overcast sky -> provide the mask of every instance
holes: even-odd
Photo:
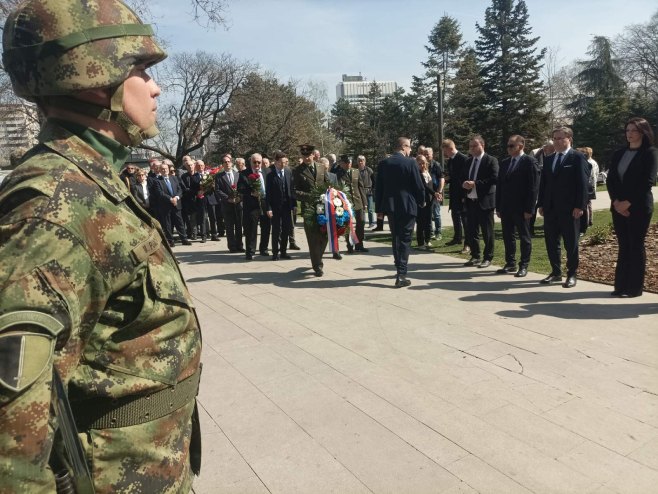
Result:
[[[335,87],[343,74],[355,75],[360,73],[369,80],[393,80],[408,89],[413,75],[420,75],[424,72],[420,62],[428,57],[424,47],[431,29],[444,14],[452,16],[460,22],[465,41],[472,45],[477,37],[475,22],[483,24],[484,12],[491,2],[487,0],[436,1],[432,0],[228,0],[228,29],[209,30],[200,27],[191,20],[188,0],[150,0],[154,23],[159,35],[168,41],[168,52],[193,51],[228,52],[236,58],[255,62],[263,69],[272,71],[284,82],[290,78],[325,83],[330,104],[335,100]],[[527,0],[533,35],[540,36],[538,46],[558,49],[558,58],[561,65],[584,58],[593,35],[616,36],[627,25],[646,22],[658,8],[655,0]]]

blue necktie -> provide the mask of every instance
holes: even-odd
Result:
[[[169,195],[173,196],[173,190],[168,178],[169,177],[164,177],[164,180],[166,185],[169,192]]]

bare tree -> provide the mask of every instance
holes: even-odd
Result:
[[[156,152],[178,164],[182,161],[182,157],[203,147],[220,122],[236,91],[241,86],[247,75],[256,68],[250,63],[238,61],[226,54],[217,55],[204,52],[198,52],[194,54],[184,53],[176,54],[166,61],[160,71],[160,84],[168,100],[159,114],[159,126],[163,137],[140,145],[141,148]]]
[[[638,24],[627,26],[624,31],[616,40],[615,44],[616,52],[623,55],[620,59],[623,70],[621,71],[627,83],[632,87],[653,98],[658,98],[658,10],[646,24]]]

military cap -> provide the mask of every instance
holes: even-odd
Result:
[[[347,155],[345,154],[340,156],[339,161],[341,163],[351,163],[351,158]]]
[[[316,147],[310,144],[306,143],[299,146],[300,152],[303,156],[308,156],[312,154]]]

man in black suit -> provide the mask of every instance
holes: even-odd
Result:
[[[292,174],[287,166],[288,158],[283,152],[277,151],[274,156],[275,162],[271,167],[266,179],[266,192],[265,199],[267,215],[272,221],[272,260],[287,259],[291,258],[286,252],[292,221],[291,211],[295,207],[296,201],[295,191],[293,187]]]
[[[494,254],[494,215],[496,192],[496,184],[498,179],[499,167],[497,159],[485,153],[485,142],[481,136],[477,135],[469,141],[469,150],[471,157],[468,163],[468,170],[467,175],[462,185],[467,215],[467,222],[466,239],[471,251],[471,259],[463,265],[467,266],[477,266],[481,268],[489,267]],[[478,230],[481,230],[484,242],[484,248],[482,260],[480,262],[480,247]]]
[[[462,189],[462,184],[466,178],[468,170],[468,157],[457,150],[454,142],[450,139],[445,139],[442,143],[442,151],[445,159],[449,177],[449,189],[450,195],[449,206],[453,223],[454,233],[453,238],[445,245],[461,245],[465,238],[464,233],[466,229],[467,217],[464,202],[464,189]],[[464,243],[464,254],[468,245]]]
[[[377,169],[375,192],[376,211],[387,215],[392,235],[392,247],[397,274],[395,284],[397,288],[409,286],[411,282],[406,278],[411,239],[417,213],[417,208],[424,205],[424,188],[418,167],[414,159],[409,158],[411,147],[409,138],[401,137],[397,141],[394,154],[379,163]]]
[[[215,175],[215,191],[217,191],[221,199],[221,207],[224,221],[229,252],[233,253],[238,252],[244,252],[242,237],[242,197],[237,189],[239,173],[233,169],[233,164],[232,160],[223,160],[224,171]]]
[[[585,156],[571,147],[573,136],[572,130],[567,127],[559,127],[553,131],[553,140],[556,153],[545,157],[540,182],[539,194],[537,206],[539,214],[544,217],[544,232],[546,248],[551,266],[551,273],[540,282],[546,284],[562,281],[560,238],[563,237],[567,258],[567,278],[563,285],[566,289],[576,286],[576,277],[579,260],[578,242],[580,223],[588,198],[587,193],[587,177],[586,172],[587,162]]]
[[[219,192],[215,189],[214,191],[210,191],[204,194],[203,200],[208,219],[210,230],[210,237],[212,241],[219,241],[219,232],[222,228],[218,226],[220,222],[219,219],[222,214],[220,205],[221,199]],[[206,166],[203,160],[195,160],[200,165],[202,170],[206,170]]]
[[[160,163],[160,174],[155,180],[157,184],[154,190],[156,191],[155,196],[157,204],[157,217],[161,224],[168,242],[171,247],[175,246],[173,235],[173,226],[177,230],[182,244],[185,245],[191,245],[191,243],[187,238],[181,212],[182,206],[182,189],[177,177],[169,174],[169,166],[165,163]]]
[[[496,189],[496,213],[501,220],[503,237],[505,249],[505,265],[496,273],[516,273],[515,277],[525,277],[531,256],[532,242],[529,227],[529,222],[533,215],[537,199],[539,178],[539,171],[536,160],[530,155],[524,154],[525,139],[519,135],[513,135],[508,140],[507,148],[509,157],[502,161]],[[520,243],[520,258],[518,272],[516,266],[516,244],[515,231],[518,232]]]
[[[181,159],[185,170],[180,177],[180,182],[183,194],[182,199],[182,214],[188,239],[192,240],[196,240],[196,218],[195,203],[196,195],[192,188],[192,177],[194,173],[194,161],[188,154]]]
[[[242,195],[243,213],[243,229],[245,240],[246,256],[246,260],[252,260],[255,253],[258,234],[258,226],[262,216],[266,215],[265,196],[265,176],[261,170],[263,159],[259,153],[253,153],[250,159],[250,166],[241,171],[238,186],[239,191]],[[260,186],[259,190],[255,190],[249,177],[252,175],[258,175],[260,179]],[[262,236],[271,232],[268,226],[266,234],[263,230],[263,223],[261,220],[261,255],[263,252],[263,245]],[[265,241],[265,250],[267,250],[267,241]],[[269,227],[269,217],[267,223]]]

